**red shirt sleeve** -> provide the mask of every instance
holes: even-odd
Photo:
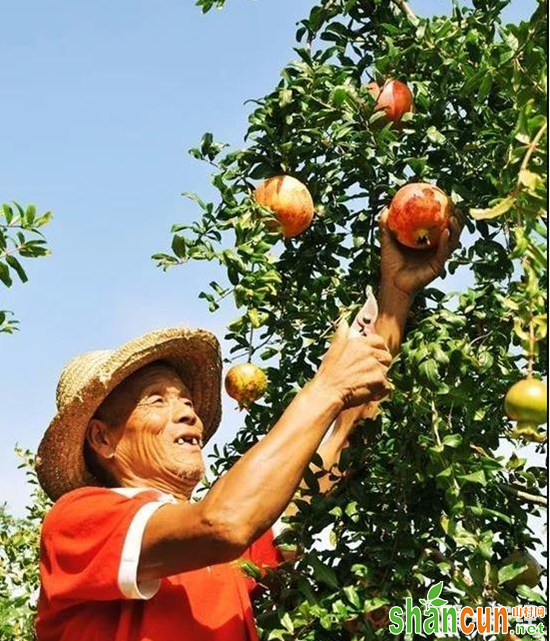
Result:
[[[282,554],[274,544],[274,534],[272,529],[270,528],[249,547],[242,556],[242,559],[250,561],[256,565],[264,575],[267,568],[274,568],[284,561]],[[252,601],[262,593],[263,587],[253,578],[245,573],[245,577],[247,588]]]
[[[71,492],[59,499],[47,515],[42,528],[41,539],[41,559],[40,568],[43,597],[50,601],[59,599],[74,602],[131,598],[150,598],[157,592],[160,582],[148,581],[138,585],[136,577],[143,532],[148,519],[158,508],[173,498],[153,490],[120,490],[128,494],[122,494],[117,490],[105,488],[87,487]]]
[[[274,537],[273,530],[270,528],[249,547],[244,556],[261,568],[274,568],[284,561],[283,556],[274,543]]]

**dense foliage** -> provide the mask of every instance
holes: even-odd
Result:
[[[321,640],[389,638],[388,630],[371,625],[365,614],[387,604],[400,604],[406,596],[423,599],[428,585],[444,580],[444,596],[451,603],[474,605],[544,601],[539,592],[524,585],[513,591],[505,583],[520,570],[503,562],[513,549],[531,549],[539,543],[527,520],[541,509],[546,470],[530,464],[503,411],[503,398],[512,383],[527,375],[546,376],[546,83],[546,2],[541,2],[530,20],[514,26],[500,23],[506,0],[475,0],[471,8],[454,3],[450,17],[417,18],[403,1],[324,0],[299,24],[295,61],[286,66],[274,91],[254,104],[244,149],[228,150],[207,133],[192,155],[215,166],[212,182],[220,196],[214,203],[190,194],[201,210],[197,222],[174,225],[172,252],[154,257],[165,268],[192,260],[218,261],[225,273],[201,294],[213,312],[232,297],[241,314],[227,328],[234,358],[266,363],[270,384],[266,397],[251,408],[242,430],[214,461],[218,474],[228,469],[276,420],[296,392],[314,373],[337,317],[354,311],[362,301],[366,283],[376,284],[379,256],[376,220],[400,185],[412,180],[433,181],[451,196],[468,223],[462,246],[447,267],[470,285],[455,294],[443,291],[444,282],[423,292],[411,314],[406,341],[391,374],[397,390],[381,416],[358,433],[342,464],[347,476],[327,498],[316,495],[317,474],[309,474],[311,503],[302,501],[290,535],[307,551],[301,560],[276,575],[258,613],[265,639]],[[316,221],[305,234],[287,241],[265,227],[268,212],[256,206],[252,194],[258,180],[282,173],[294,175],[308,186],[316,204]],[[391,77],[405,81],[414,93],[415,111],[400,128],[382,125],[366,83]],[[314,537],[330,524],[333,548],[313,551]],[[204,10],[224,3],[200,2]]]
[[[39,587],[39,547],[40,527],[45,514],[51,503],[39,486],[34,471],[34,458],[30,452],[17,448],[16,452],[22,461],[20,467],[26,468],[28,482],[33,488],[30,504],[25,517],[19,518],[10,515],[4,506],[0,504],[0,641],[31,641],[34,637],[34,619]]]
[[[15,202],[11,204],[3,203],[0,208],[0,283],[9,288],[13,283],[13,276],[17,275],[21,282],[27,282],[27,275],[20,261],[21,258],[33,258],[43,256],[49,253],[41,230],[51,219],[50,211],[38,217],[34,205],[30,205],[25,209]],[[17,322],[9,311],[0,308],[0,332],[12,333],[17,327]]]

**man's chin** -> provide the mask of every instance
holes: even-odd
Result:
[[[194,463],[188,462],[184,465],[180,466],[178,469],[174,470],[177,476],[183,481],[187,483],[192,482],[196,484],[200,482],[203,477],[205,473],[205,468],[201,457],[201,460]]]

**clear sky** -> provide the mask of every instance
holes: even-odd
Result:
[[[212,196],[208,168],[186,154],[205,131],[212,131],[217,139],[240,146],[251,107],[243,101],[268,93],[278,81],[279,71],[293,56],[295,24],[313,6],[313,0],[229,0],[226,9],[203,16],[190,0],[126,0],[85,2],[25,0],[1,4],[0,73],[2,96],[0,175],[0,199],[36,204],[40,212],[51,208],[56,218],[46,231],[53,256],[28,263],[29,284],[0,291],[0,308],[14,309],[22,330],[12,336],[0,335],[0,499],[21,515],[29,493],[12,448],[16,442],[34,450],[55,411],[55,385],[65,362],[82,351],[113,348],[146,331],[174,324],[207,327],[221,339],[234,313],[210,314],[197,294],[217,275],[214,267],[206,262],[162,273],[150,259],[151,253],[168,250],[170,224],[195,218],[196,209],[179,195],[184,190]],[[226,402],[218,442],[227,442],[242,423],[233,403]],[[418,0],[411,5],[420,14],[446,12],[450,2]],[[535,1],[516,0],[506,15],[511,22],[531,14]]]

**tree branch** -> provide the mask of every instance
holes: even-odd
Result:
[[[541,505],[546,507],[548,504],[547,498],[541,495],[536,495],[528,493],[522,490],[519,490],[514,487],[504,484],[500,484],[500,488],[505,492],[522,500],[531,503]]]
[[[407,17],[413,24],[418,24],[418,18],[412,10],[408,3],[404,0],[391,0]]]

